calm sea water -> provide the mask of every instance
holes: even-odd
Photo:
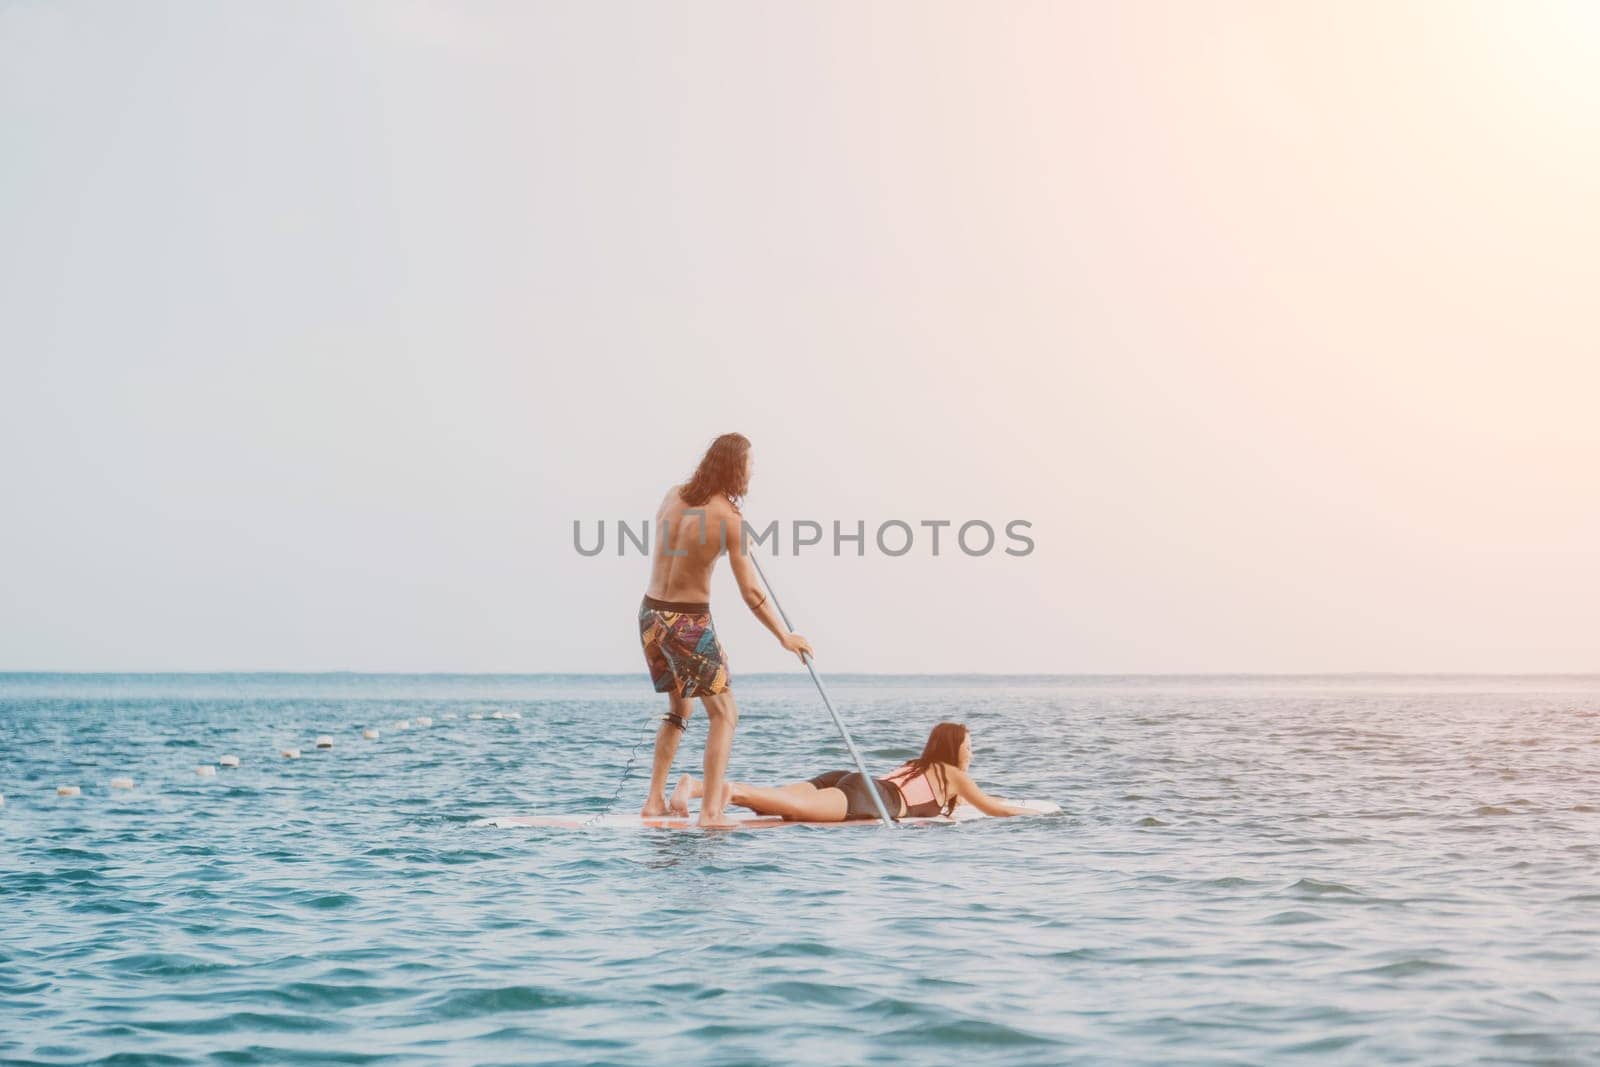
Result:
[[[657,706],[640,679],[599,677],[118,676],[0,675],[0,1063],[742,1064],[1336,1062],[1366,1063],[1593,1062],[1600,1058],[1600,678],[838,678],[831,684],[870,763],[885,768],[912,753],[935,720],[958,717],[974,729],[974,775],[996,794],[1059,800],[1064,816],[897,829],[797,827],[735,834],[480,829],[473,822],[491,814],[602,810]],[[847,762],[803,676],[743,679],[733,773],[755,781],[791,781]],[[618,807],[639,804],[649,752],[647,740]],[[243,765],[203,780],[193,770],[227,752]],[[697,716],[680,755],[698,761],[705,723]],[[420,715],[435,725],[398,731],[393,722]],[[80,784],[82,797],[56,798],[57,784]],[[113,793],[108,780],[126,774],[137,788]]]

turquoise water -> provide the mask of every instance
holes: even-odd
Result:
[[[870,763],[884,768],[912,753],[933,721],[954,716],[974,728],[974,775],[996,794],[1057,799],[1063,816],[905,829],[797,827],[746,833],[489,830],[472,825],[487,814],[600,810],[656,706],[637,677],[6,676],[0,688],[0,1063],[690,1064],[1336,1062],[1370,1063],[1593,1062],[1600,1054],[1600,689],[1599,678],[837,678],[831,684]],[[804,678],[743,678],[734,774],[760,782],[800,778],[846,762],[813,690]],[[243,764],[205,780],[193,770],[227,752]],[[647,742],[621,805],[640,801]],[[697,715],[681,755],[697,760],[705,726]],[[421,716],[435,725],[400,731],[392,723]],[[137,787],[113,793],[108,780],[125,773]]]

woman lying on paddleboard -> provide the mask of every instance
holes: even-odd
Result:
[[[967,726],[948,722],[934,726],[921,755],[875,781],[888,813],[897,818],[949,815],[960,801],[968,802],[987,816],[1034,815],[1033,809],[1013,805],[985,794],[966,772],[972,756]],[[796,821],[831,822],[879,818],[865,779],[858,771],[828,771],[809,780],[776,787],[761,787],[738,782],[726,783],[726,803],[744,807],[759,813]],[[685,773],[679,781],[668,805],[676,814],[687,815],[689,800],[703,796],[702,782]]]

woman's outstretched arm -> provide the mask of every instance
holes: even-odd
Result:
[[[985,815],[1003,817],[1033,814],[1031,809],[1013,805],[1001,799],[988,796],[967,773],[956,768],[947,768],[949,782],[961,799],[971,804]]]

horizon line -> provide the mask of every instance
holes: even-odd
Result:
[[[988,678],[1025,677],[1070,678],[1125,677],[1216,677],[1463,677],[1600,677],[1600,669],[1583,670],[1487,671],[1385,670],[1262,671],[1258,670],[1184,671],[878,671],[845,670],[830,672],[833,676]],[[156,670],[78,669],[0,669],[0,678],[48,675],[96,677],[118,676],[129,677],[189,676],[194,677],[289,675],[307,677],[449,677],[522,678],[556,677],[569,678],[640,678],[640,672],[570,671],[465,671],[443,670],[409,671],[400,670],[212,669]],[[747,678],[806,677],[797,672],[775,671],[751,671],[740,674]]]

